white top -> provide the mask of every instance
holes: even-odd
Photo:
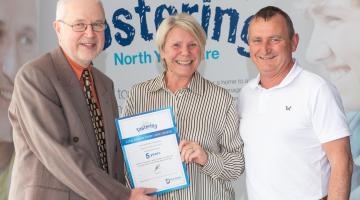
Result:
[[[290,72],[279,85],[269,89],[262,88],[259,84],[259,74],[256,79],[252,80],[241,90],[239,102],[240,120],[240,133],[244,142],[244,150],[246,169],[246,181],[249,200],[287,200],[291,199],[310,200],[319,199],[326,196],[330,171],[329,162],[320,144],[350,135],[340,97],[335,87],[325,80],[317,75],[304,70],[295,63]]]

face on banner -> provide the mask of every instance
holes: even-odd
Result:
[[[308,46],[306,58],[307,57],[310,62],[321,65],[325,70],[331,80],[339,90],[343,99],[345,108],[348,111],[360,111],[360,65],[360,28],[359,24],[360,20],[360,0],[329,0],[325,1],[321,0],[309,0],[307,10],[314,23],[314,27],[310,42]]]
[[[328,76],[338,89],[343,100],[344,106],[347,111],[352,111],[359,112],[360,110],[360,37],[360,28],[359,24],[360,20],[360,0],[306,0],[307,6],[307,10],[314,23],[314,27],[307,51],[306,56],[309,61],[314,63],[323,67]],[[360,193],[360,176],[359,172],[360,162],[360,148],[359,144],[360,139],[359,126],[356,115],[349,115],[349,125],[352,130],[352,135],[350,138],[353,157],[355,163],[353,172],[352,185],[351,200],[355,199],[359,199]]]
[[[27,61],[33,57],[37,51],[37,37],[36,26],[37,22],[36,17],[36,0],[0,0],[0,76],[0,140],[11,141],[10,132],[11,128],[7,116],[8,107],[13,89],[13,84],[15,75],[19,68]]]

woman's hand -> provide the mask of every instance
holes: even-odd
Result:
[[[207,153],[198,143],[190,141],[184,140],[182,140],[179,145],[181,156],[182,161],[184,161],[187,163],[196,163],[202,165],[202,166],[206,164],[208,160],[208,155]]]

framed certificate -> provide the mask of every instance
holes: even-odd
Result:
[[[189,180],[185,164],[181,160],[180,154],[178,146],[179,142],[179,136],[177,132],[172,107],[161,109],[122,118],[116,119],[116,123],[126,165],[129,175],[132,188],[137,187],[154,188],[158,191],[152,194],[159,194],[187,187],[189,186]]]

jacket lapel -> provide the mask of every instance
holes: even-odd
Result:
[[[54,63],[55,69],[57,72],[58,79],[64,87],[68,93],[68,97],[72,103],[74,110],[78,115],[82,123],[83,128],[87,136],[91,146],[91,153],[92,157],[96,159],[99,163],[99,155],[98,157],[95,135],[89,113],[84,94],[79,81],[70,66],[60,48],[58,48],[52,52],[52,55]]]

